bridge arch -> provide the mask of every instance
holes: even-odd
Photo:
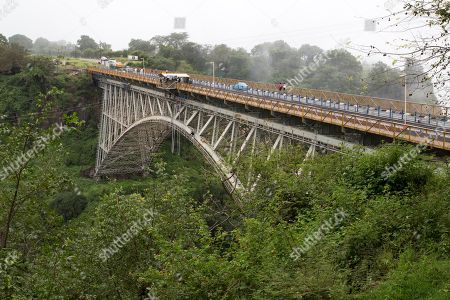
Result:
[[[150,156],[159,150],[160,146],[169,134],[170,130],[175,130],[184,136],[201,153],[206,160],[218,173],[222,179],[226,188],[230,192],[243,188],[239,180],[227,164],[223,159],[204,138],[197,133],[193,129],[182,122],[171,117],[159,115],[153,115],[138,120],[121,133],[119,137],[114,142],[110,149],[103,159],[102,163],[97,167],[96,174],[108,174],[110,170],[119,167],[126,155],[131,153],[126,150],[134,152],[139,151],[139,155],[142,159],[137,163],[136,168],[139,164],[143,172],[146,164],[151,160]],[[148,135],[148,128],[152,132],[152,128],[157,129],[153,131],[153,136],[147,136],[143,139],[139,139],[137,143],[129,143],[129,137],[139,136],[139,131],[143,131]],[[150,144],[146,144],[148,138],[152,139]],[[128,143],[130,147],[123,145]]]
[[[251,157],[258,154],[257,148],[262,145],[269,150],[268,158],[276,150],[292,144],[307,144],[311,149],[320,148],[326,151],[340,151],[341,147],[350,147],[354,145],[335,138],[314,133],[298,127],[284,124],[249,114],[243,109],[239,110],[230,109],[225,105],[221,106],[206,99],[182,98],[161,92],[157,88],[126,83],[109,78],[99,78],[97,82],[103,90],[103,98],[95,175],[98,177],[119,174],[143,173],[148,164],[172,130],[179,132],[196,147],[220,175],[228,191],[245,190],[232,168],[239,165],[240,159],[246,155]],[[242,179],[250,185],[251,176]]]

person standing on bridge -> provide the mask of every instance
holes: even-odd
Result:
[[[280,82],[276,83],[276,87],[278,91],[281,91],[282,89],[282,84],[283,83]]]

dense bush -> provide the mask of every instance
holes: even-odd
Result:
[[[93,129],[88,127],[89,128],[84,128],[79,131],[74,131],[70,132],[64,136],[63,140],[67,150],[67,154],[65,157],[65,164],[68,166],[76,165],[74,166],[83,166],[94,165],[96,156],[97,144],[97,131]]]
[[[51,204],[51,207],[62,216],[63,216],[66,221],[77,217],[83,212],[86,207],[88,203],[86,197],[75,192],[64,192],[57,195],[54,200]]]
[[[192,184],[210,188],[206,183],[189,177],[203,176],[197,167],[185,168],[182,159],[165,152],[162,156],[167,162],[165,173],[149,179],[148,189],[140,191],[140,195],[124,195],[124,191],[115,192],[94,203],[88,212],[70,223],[69,227],[60,231],[61,240],[48,245],[49,249],[63,249],[53,255],[42,253],[37,260],[36,274],[26,280],[31,295],[38,298],[51,296],[87,298],[94,297],[138,299],[152,294],[162,299],[413,299],[445,299],[450,279],[447,254],[450,250],[448,241],[449,173],[448,167],[441,167],[438,173],[431,163],[421,168],[423,157],[419,156],[404,166],[400,173],[416,178],[428,173],[426,180],[392,189],[387,181],[374,180],[391,160],[379,157],[393,157],[408,153],[411,148],[397,145],[385,147],[371,154],[364,154],[357,151],[346,154],[324,156],[308,161],[303,161],[301,149],[291,149],[266,161],[264,154],[252,162],[261,179],[254,193],[242,196],[239,206],[227,199],[220,199],[204,190],[203,197]],[[141,219],[148,208],[156,212],[150,226],[144,228],[104,263],[99,260],[99,253]],[[334,218],[338,208],[345,212],[345,217],[294,260],[291,251],[313,235],[326,221]],[[185,149],[185,164],[192,164],[192,150]],[[47,270],[56,262],[58,276],[48,275]],[[73,194],[59,197],[73,199]]]

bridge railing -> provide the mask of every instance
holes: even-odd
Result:
[[[375,109],[388,111],[405,112],[405,103],[401,100],[380,98],[376,97],[335,92],[313,89],[309,89],[297,87],[288,87],[288,91],[281,92],[317,99],[329,100],[336,103],[341,103],[346,104],[348,108],[349,105],[363,107],[371,107]],[[417,116],[439,117],[450,115],[450,109],[442,106],[407,101],[406,106],[406,113]],[[229,78],[215,77],[214,79],[215,83],[227,85],[232,85],[238,82],[242,81],[246,82],[251,89],[274,92],[280,92],[276,84],[270,83],[263,83]],[[189,74],[193,80],[212,82],[213,78],[212,76],[197,74]],[[146,68],[146,72],[156,74],[166,72],[162,70]]]
[[[391,120],[386,120],[367,115],[362,115],[340,111],[334,111],[323,107],[319,107],[298,105],[295,103],[264,98],[254,95],[238,94],[223,90],[213,89],[205,87],[183,84],[179,84],[179,89],[205,95],[251,106],[256,107],[318,121],[358,130],[388,137],[395,139],[403,140],[419,144],[425,144],[431,147],[450,150],[449,134],[444,128],[432,128],[413,123],[404,124],[404,123]]]
[[[118,71],[105,68],[89,67],[88,66],[87,71],[88,73],[93,74],[98,73],[113,76],[135,80],[150,83],[157,85],[161,84],[158,78],[145,76],[142,74],[123,72]]]
[[[374,116],[352,113],[345,111],[334,110],[324,107],[309,105],[299,105],[294,102],[280,101],[251,94],[234,93],[233,91],[212,88],[205,86],[201,86],[183,83],[178,83],[177,88],[184,91],[191,92],[256,107],[310,119],[362,131],[419,144],[425,144],[431,147],[450,150],[450,133],[444,128],[432,128],[415,123],[402,124],[402,122],[377,118]],[[99,68],[88,68],[88,73],[97,73],[159,85],[159,79],[138,74],[122,72]],[[200,76],[193,79],[201,80]]]
[[[403,112],[405,108],[405,103],[401,100],[380,98],[361,95],[358,95],[321,90],[296,87],[288,87],[287,93],[312,98],[335,101],[335,102],[361,106],[367,106],[384,110],[391,110],[399,112]],[[450,114],[450,112],[447,107],[413,102],[408,101],[406,104],[406,112],[412,115],[438,117]],[[276,84],[255,82],[243,80],[215,77],[215,82],[228,85],[232,85],[238,82],[246,82],[250,88],[255,89],[276,92],[280,92]],[[198,80],[213,82],[213,77],[205,75],[191,74],[191,78]]]

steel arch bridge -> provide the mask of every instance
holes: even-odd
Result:
[[[234,167],[242,157],[256,155],[255,148],[262,145],[269,149],[269,154],[288,145],[297,144],[309,144],[308,156],[318,149],[334,152],[339,151],[343,147],[354,147],[354,144],[331,137],[313,133],[294,126],[285,125],[280,123],[208,104],[194,99],[179,98],[151,87],[138,85],[107,77],[98,77],[98,84],[103,90],[103,97],[99,140],[95,173],[97,177],[119,174],[144,173],[147,167],[165,139],[172,135],[172,150],[176,142],[175,135],[180,134],[193,144],[220,175],[228,191],[232,192],[237,189],[244,189],[250,185],[243,185],[236,176]]]

